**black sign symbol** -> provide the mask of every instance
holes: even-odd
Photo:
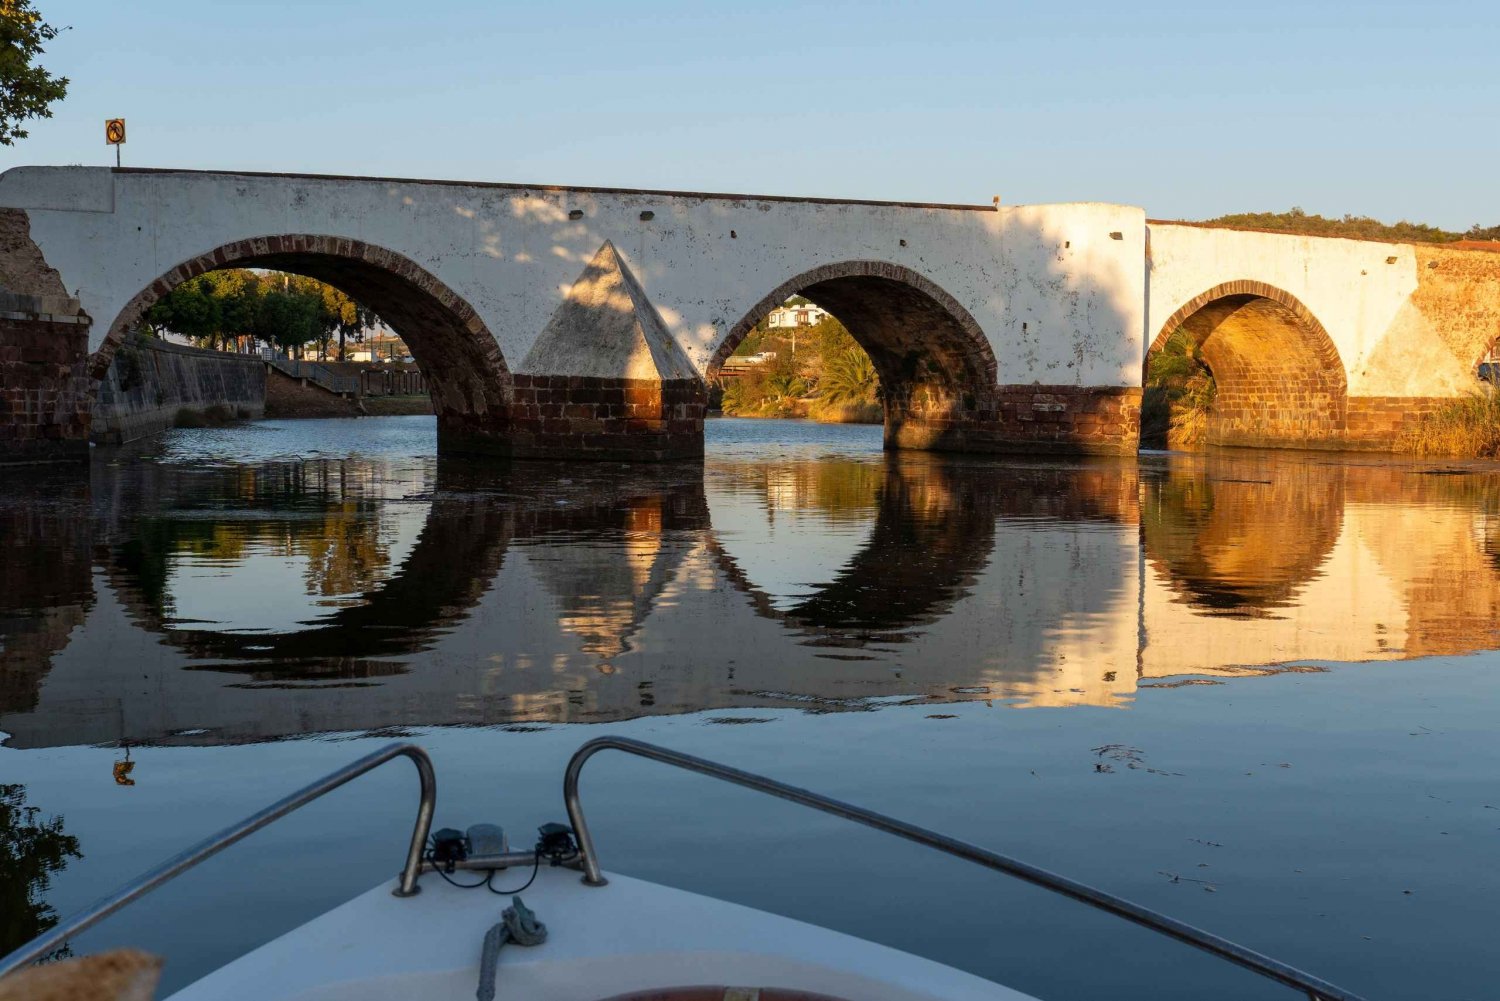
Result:
[[[106,143],[112,145],[123,144],[126,140],[126,134],[125,119],[111,119],[106,121]]]

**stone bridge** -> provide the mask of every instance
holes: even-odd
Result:
[[[1131,451],[1137,447],[1146,354],[1181,326],[1197,340],[1220,388],[1210,439],[1221,444],[1388,449],[1404,421],[1473,386],[1473,366],[1500,330],[1500,254],[1461,249],[1271,235],[1148,221],[1140,208],[1090,203],[1041,206],[943,205],[409,180],[75,167],[26,167],[0,174],[0,459],[64,458],[86,449],[92,400],[123,336],[176,284],[218,267],[287,269],[333,283],[373,308],[404,338],[429,379],[443,450],[545,458],[658,459],[701,455],[706,383],[760,318],[792,294],[803,294],[833,312],[873,357],[882,385],[888,447],[964,451]]]

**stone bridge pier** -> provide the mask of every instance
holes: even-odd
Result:
[[[1451,249],[1279,236],[1149,222],[1140,208],[1093,203],[1038,206],[942,205],[461,182],[136,169],[23,167],[0,174],[0,461],[77,457],[86,450],[98,384],[151,305],[180,283],[219,267],[272,268],[333,283],[373,309],[406,341],[427,379],[443,451],[554,459],[663,460],[701,455],[707,383],[759,320],[794,293],[828,308],[871,355],[881,381],[887,447],[963,451],[1133,452],[1138,447],[1143,375],[1150,353],[1180,328],[1190,335],[1220,387],[1209,438],[1217,444],[1389,449],[1406,421],[1473,387],[1473,362],[1500,330],[1500,255]]]

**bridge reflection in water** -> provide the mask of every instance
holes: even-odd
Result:
[[[1458,653],[1500,646],[1500,477],[1251,453],[1216,453],[1111,462],[1033,465],[906,454],[830,460],[712,460],[704,467],[506,471],[424,459],[315,460],[203,469],[163,464],[95,465],[92,486],[8,476],[0,503],[0,728],[20,747],[109,742],[224,743],[328,731],[605,720],[733,707],[857,710],[898,701],[1002,700],[1013,706],[1127,705],[1139,689],[1285,670],[1304,661],[1360,661]]]

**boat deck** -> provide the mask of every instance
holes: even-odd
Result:
[[[496,997],[535,1001],[584,1001],[671,987],[722,985],[778,989],[866,1001],[1034,1001],[1029,996],[913,955],[794,920],[624,876],[610,875],[607,887],[587,888],[574,869],[544,867],[522,898],[549,930],[546,943],[530,948],[507,944],[500,952]],[[511,899],[482,889],[458,889],[430,873],[416,897],[393,897],[394,882],[377,887],[173,994],[171,1001],[216,1001],[253,996],[261,1001],[470,1001],[475,997],[482,939]],[[500,884],[524,881],[523,869],[497,875]],[[454,877],[469,883],[476,874],[461,872]]]

